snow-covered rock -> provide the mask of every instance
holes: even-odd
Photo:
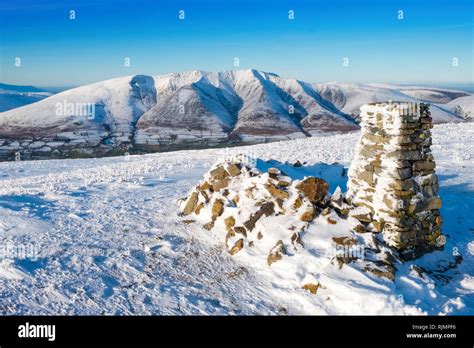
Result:
[[[253,164],[242,154],[228,160],[218,163],[205,175],[203,180],[190,192],[187,198],[180,201],[180,207],[185,223],[197,223],[221,240],[230,254],[239,258],[253,260],[250,262],[264,262],[293,281],[293,286],[302,288],[315,294],[326,286],[318,281],[320,271],[329,265],[334,265],[338,268],[348,265],[359,272],[366,272],[391,280],[395,280],[395,269],[396,255],[383,245],[381,241],[371,235],[359,221],[348,216],[350,206],[345,202],[340,187],[335,188],[333,196],[329,192],[329,184],[323,179],[310,176],[302,176],[304,168],[282,163],[257,161]],[[330,171],[331,165],[323,169],[323,175]],[[344,169],[335,163],[334,168]]]

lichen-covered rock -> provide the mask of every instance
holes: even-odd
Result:
[[[316,295],[318,290],[320,286],[319,284],[307,283],[309,284],[304,284],[302,287],[303,289],[308,291],[312,294]]]
[[[275,198],[282,199],[282,200],[290,198],[289,197],[289,195],[287,191],[277,188],[276,186],[270,183],[269,183],[265,185],[265,187],[271,195]]]
[[[224,221],[225,224],[227,229],[229,229],[235,225],[235,218],[232,216],[228,216],[230,217],[227,217]]]
[[[304,211],[303,212],[300,216],[300,220],[303,221],[310,222],[314,219],[315,215],[315,210],[313,206],[311,205],[309,205],[304,207]]]
[[[224,210],[224,202],[220,199],[216,199],[213,204],[212,209],[212,219],[214,220],[222,214]]]
[[[368,266],[363,270],[370,273],[378,277],[385,278],[390,279],[388,280],[394,281],[395,279],[395,271],[394,267],[393,267],[387,265],[383,266],[376,267],[370,266]]]
[[[242,249],[244,245],[244,239],[242,238],[238,240],[230,250],[230,254],[233,255],[234,255]]]
[[[296,185],[296,187],[303,195],[305,197],[309,199],[309,201],[316,204],[321,202],[326,196],[328,192],[329,186],[325,180],[319,178],[313,177],[308,177]]]
[[[286,254],[286,250],[285,248],[282,240],[279,240],[275,246],[271,249],[269,254],[267,258],[267,264],[270,266],[274,263],[282,259],[284,254]]]
[[[241,174],[241,170],[239,166],[237,164],[233,163],[232,163],[227,166],[227,172],[233,177],[237,176]]]
[[[212,184],[212,187],[213,191],[218,191],[222,189],[227,187],[228,185],[228,180],[229,179],[225,178],[224,179],[216,181],[215,180]]]
[[[274,203],[272,202],[267,202],[263,204],[262,204],[258,210],[250,216],[250,218],[245,222],[244,223],[245,228],[251,232],[254,228],[256,223],[263,215],[268,216],[269,216],[274,213]]]
[[[190,196],[186,202],[185,206],[182,212],[183,212],[184,215],[188,215],[190,214],[194,211],[198,201],[198,194],[197,192],[193,192]]]
[[[212,179],[217,181],[220,180],[221,180],[229,176],[229,173],[225,170],[223,166],[218,166],[218,167],[210,171],[210,175]]]

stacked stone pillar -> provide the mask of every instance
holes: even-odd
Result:
[[[348,201],[358,208],[353,210],[353,215],[366,225],[369,230],[382,233],[385,242],[399,250],[402,257],[406,259],[414,258],[426,252],[444,245],[444,237],[441,233],[442,220],[440,214],[441,200],[438,194],[438,179],[435,173],[435,162],[430,149],[432,121],[428,104],[391,102],[364,105],[361,109],[361,137],[357,145],[356,152],[348,173],[349,179],[346,197]]]

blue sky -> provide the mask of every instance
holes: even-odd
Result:
[[[0,82],[44,86],[76,86],[121,76],[136,74],[158,74],[200,69],[214,71],[234,69],[234,58],[238,56],[241,69],[254,68],[312,82],[338,81],[355,82],[432,83],[473,83],[473,0],[325,0],[133,0],[80,0],[76,1],[36,0],[0,0],[1,59]],[[76,20],[70,20],[68,14],[71,9],[76,11]],[[185,10],[185,20],[178,20],[179,10]],[[295,20],[288,20],[288,10],[294,10]],[[131,67],[124,67],[124,57],[130,57]],[[21,57],[21,67],[15,67],[15,57]],[[342,63],[345,57],[349,58],[349,67],[344,67]],[[397,19],[399,9],[403,11],[404,19]],[[459,66],[453,67],[453,58],[458,58]]]

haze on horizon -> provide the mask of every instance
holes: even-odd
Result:
[[[469,0],[443,0],[432,2],[427,0],[386,2],[372,0],[350,1],[288,0],[269,1],[233,0],[224,4],[216,0],[149,1],[104,0],[98,4],[91,0],[74,1],[44,0],[19,0],[11,3],[1,2],[0,7],[1,54],[0,82],[19,85],[52,86],[77,86],[122,76],[138,74],[154,75],[195,70],[216,71],[240,69],[256,69],[276,73],[281,76],[312,82],[340,81],[345,82],[372,82],[410,84],[473,84],[473,3]],[[21,66],[15,66],[16,57],[21,58]],[[130,66],[124,65],[126,58],[130,58]],[[71,10],[75,11],[75,19],[70,18]]]

